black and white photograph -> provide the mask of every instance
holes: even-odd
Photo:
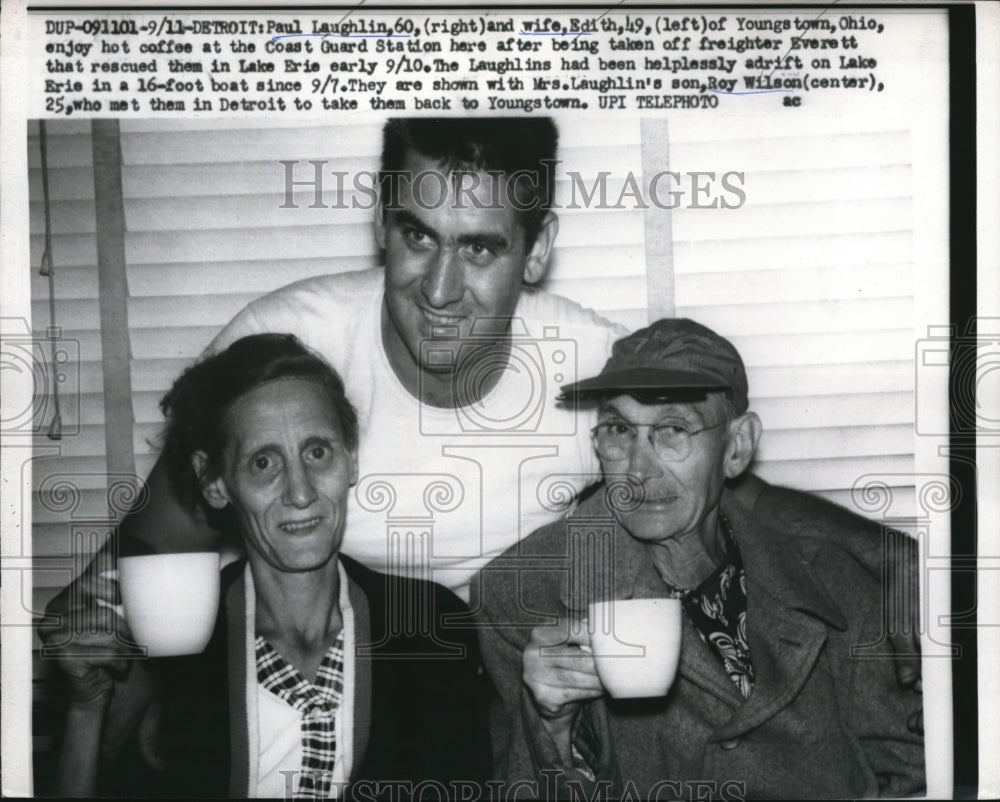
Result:
[[[996,603],[995,478],[998,406],[995,207],[996,154],[977,159],[997,118],[996,75],[978,55],[998,15],[978,4],[506,7],[69,7],[40,4],[5,9],[3,157],[3,793],[15,796],[517,800],[538,799],[987,798],[999,792],[988,681]]]

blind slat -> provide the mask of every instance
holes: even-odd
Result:
[[[889,165],[877,165],[852,168],[833,168],[828,166],[804,170],[764,170],[744,171],[743,189],[752,197],[755,204],[784,204],[804,182],[811,187],[810,197],[813,202],[844,200],[849,201],[891,198],[909,198],[911,193],[911,170],[908,164]]]
[[[860,365],[871,360],[886,361],[905,359],[913,352],[913,334],[911,329],[860,331],[842,334],[837,332],[808,334],[794,336],[774,335],[732,335],[730,339],[748,366],[775,365],[801,365],[854,363]],[[725,332],[725,324],[714,314],[702,320],[706,325]]]
[[[898,455],[889,454],[872,457],[839,459],[827,458],[815,460],[768,461],[755,461],[751,469],[768,483],[810,491],[822,491],[843,490],[850,487],[858,478],[867,474],[878,473],[896,474],[907,473],[912,474],[914,470],[914,460],[912,455]]]
[[[95,236],[93,232],[79,234],[53,234],[52,243],[53,259],[57,269],[66,266],[96,265],[97,260]],[[33,234],[30,238],[30,261],[32,266],[38,266],[45,246],[43,234]]]
[[[828,490],[818,492],[818,494],[830,501],[851,510],[856,513],[867,517],[878,518],[876,512],[857,504],[853,498],[851,490]],[[916,509],[916,495],[914,486],[892,486],[891,490],[893,499],[893,505],[902,509]]]
[[[760,139],[735,139],[727,141],[722,151],[718,142],[689,141],[679,138],[672,143],[671,154],[672,163],[682,170],[704,169],[703,165],[717,164],[723,151],[727,163],[743,167],[725,169],[779,170],[783,171],[813,169],[820,164],[827,168],[849,168],[868,165],[899,165],[908,163],[910,150],[909,134],[905,131],[888,131],[873,133],[857,133],[845,136],[814,133],[808,136],[770,136]]]
[[[793,335],[804,339],[811,335],[827,335],[849,339],[856,330],[871,333],[881,324],[890,329],[897,327],[908,318],[913,306],[912,298],[900,298],[845,300],[834,302],[819,299],[813,303],[789,303],[781,302],[718,306],[678,306],[678,312],[712,326],[725,326],[752,335]]]
[[[871,393],[866,395],[861,387],[854,395],[843,394],[820,396],[766,398],[754,397],[752,403],[753,409],[761,418],[766,432],[788,428],[798,428],[804,425],[819,428],[853,426],[860,419],[871,425],[909,425],[911,436],[914,411],[914,394],[910,392],[876,392],[881,388],[871,387]]]
[[[901,359],[896,361],[867,361],[863,363],[756,366],[751,371],[751,396],[757,398],[794,398],[800,396],[831,395],[839,393],[852,393],[863,394],[876,389],[880,391],[913,391],[913,361]]]
[[[50,201],[67,201],[93,199],[94,195],[92,167],[91,166],[55,169],[50,163]],[[42,176],[40,167],[29,169],[29,197],[34,201],[42,198]]]
[[[799,236],[795,231],[786,231],[783,236],[749,236],[737,239],[713,238],[706,241],[676,241],[675,246],[675,262],[680,273],[717,272],[721,266],[728,270],[762,271],[772,269],[829,267],[835,268],[842,264],[857,264],[859,253],[874,264],[898,262],[901,255],[911,256],[912,250],[912,232],[908,230],[874,233]]]
[[[758,459],[763,462],[774,461],[791,461],[803,456],[809,460],[878,456],[884,454],[905,454],[912,451],[913,426],[909,422],[900,425],[824,427],[815,426],[808,428],[765,430],[758,451]]]
[[[737,209],[679,209],[674,216],[674,231],[678,241],[704,242],[710,240],[742,239],[751,236],[770,236],[782,237],[791,231],[798,237],[816,235],[827,237],[843,234],[854,235],[909,230],[912,217],[909,198],[892,199],[837,201],[818,203],[800,200],[777,204],[745,206]]]
[[[152,262],[194,262],[215,258],[231,259],[236,254],[252,254],[255,259],[316,258],[332,252],[345,256],[369,256],[375,254],[375,245],[370,227],[361,225],[340,227],[325,225],[297,227],[294,236],[285,236],[288,232],[286,227],[233,229],[220,231],[213,230],[141,232],[129,232],[126,239],[127,254],[130,265]]]
[[[895,298],[912,295],[913,275],[912,266],[905,264],[873,264],[861,266],[846,265],[835,268],[775,269],[752,271],[728,270],[724,268],[708,273],[683,273],[676,277],[677,293],[683,297],[697,298],[700,304],[739,306],[747,304],[782,302],[855,300],[875,298]]]

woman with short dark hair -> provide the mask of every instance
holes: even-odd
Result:
[[[246,338],[190,367],[176,382],[160,405],[167,418],[164,451],[173,484],[182,494],[198,496],[206,512],[238,533],[246,556],[224,570],[219,614],[213,638],[202,655],[157,660],[164,689],[162,730],[166,768],[160,775],[143,774],[134,763],[117,766],[108,790],[147,794],[312,797],[340,796],[347,783],[369,783],[364,794],[377,797],[381,781],[479,782],[489,775],[486,723],[478,700],[474,635],[443,637],[437,628],[442,616],[463,611],[458,598],[434,584],[377,574],[338,554],[345,529],[348,492],[357,480],[357,418],[336,372],[291,335],[262,334]],[[74,677],[69,726],[89,726],[91,733],[111,694],[111,683],[94,670],[86,678]],[[68,730],[60,768],[62,790],[85,791],[95,772],[96,751],[79,740],[85,729]],[[418,599],[428,605],[427,626],[402,636],[389,630],[407,605]]]

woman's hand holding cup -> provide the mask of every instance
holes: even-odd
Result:
[[[133,664],[128,658],[141,655],[141,650],[134,644],[121,610],[117,571],[113,551],[107,543],[97,554],[81,575],[51,601],[46,610],[47,616],[58,619],[55,627],[40,627],[39,632],[45,645],[44,656],[54,657],[68,679],[71,703],[104,707],[114,693],[114,679],[123,680],[128,674]]]

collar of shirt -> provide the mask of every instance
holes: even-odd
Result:
[[[293,793],[296,798],[325,798],[338,795],[333,784],[342,780],[342,759],[351,745],[337,742],[344,737],[349,738],[339,720],[345,715],[351,716],[351,706],[344,693],[351,693],[352,683],[344,681],[350,667],[345,665],[345,649],[353,648],[352,625],[353,618],[347,591],[347,578],[342,566],[338,566],[341,580],[340,606],[345,625],[324,655],[315,679],[312,683],[293,666],[264,638],[252,631],[256,678],[258,687],[300,714],[301,764],[294,767],[296,780]],[[253,610],[253,584],[248,565],[248,607]]]

